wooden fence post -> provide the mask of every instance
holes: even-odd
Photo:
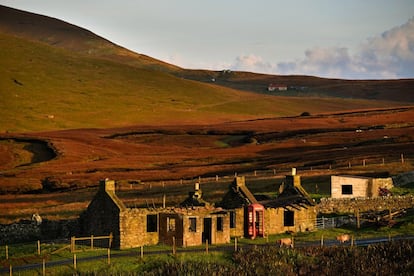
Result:
[[[111,262],[110,259],[110,249],[109,247],[107,252],[108,258],[108,264],[109,266]]]
[[[109,236],[109,248],[113,247],[112,246],[113,238],[113,233],[111,232]]]
[[[77,270],[77,257],[75,253],[73,256],[73,264],[74,270]]]
[[[75,250],[75,238],[73,235],[71,238],[71,245],[70,246],[71,252],[72,254]]]
[[[40,240],[38,240],[37,243],[37,252],[40,257],[41,254],[41,247]]]
[[[173,249],[172,247],[173,255],[177,254],[176,253],[176,244],[175,237],[174,235],[172,239],[173,243]]]
[[[322,248],[324,245],[324,237],[322,234],[321,238],[321,242],[320,243]]]
[[[91,250],[95,249],[94,248],[94,237],[92,234],[90,240],[91,238]]]
[[[10,259],[9,258],[9,254],[8,245],[6,245],[5,248],[6,260]]]
[[[237,251],[237,237],[235,237],[234,244],[234,250]]]
[[[405,155],[401,154],[401,163],[404,164],[404,156]]]
[[[13,271],[12,266],[10,263],[9,270],[9,275],[12,276],[13,275]]]
[[[208,254],[208,249],[209,251],[208,246],[208,240],[207,238],[205,243],[206,247],[206,254]]]
[[[143,259],[144,253],[143,246],[141,246],[141,251],[140,249],[141,252],[140,253],[141,259]]]
[[[356,223],[357,229],[360,229],[360,213],[358,208],[356,211]]]
[[[42,268],[42,275],[45,276],[46,274],[46,267],[45,263],[46,263],[44,258],[43,257]]]

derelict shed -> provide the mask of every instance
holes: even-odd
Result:
[[[342,176],[331,176],[331,198],[345,198],[368,197],[378,197],[381,193],[381,189],[389,189],[393,187],[393,183],[392,178],[374,178],[359,176],[340,175]]]

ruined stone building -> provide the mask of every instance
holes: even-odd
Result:
[[[230,243],[229,218],[228,212],[205,203],[201,205],[201,190],[197,189],[180,207],[158,208],[127,208],[115,193],[115,181],[111,180],[105,180],[100,182],[99,190],[81,217],[82,231],[84,235],[106,235],[113,234],[113,246],[122,249],[162,243],[167,245],[188,246],[202,245],[206,241],[211,244]],[[190,200],[193,200],[193,204],[185,206]]]
[[[341,198],[376,197],[384,195],[385,191],[391,189],[393,186],[393,182],[392,178],[375,178],[359,176],[339,175],[341,176],[331,176],[331,198]]]
[[[200,245],[206,242],[213,244],[230,243],[230,237],[248,237],[252,238],[289,231],[294,232],[312,230],[315,224],[316,214],[314,204],[300,184],[300,175],[286,176],[284,187],[279,196],[275,198],[256,198],[246,186],[244,177],[236,177],[228,192],[220,203],[215,206],[202,199],[202,192],[197,182],[194,191],[190,192],[188,197],[178,207],[148,208],[128,208],[118,197],[115,192],[115,180],[104,180],[100,182],[99,190],[81,217],[82,231],[84,235],[106,235],[113,234],[113,246],[122,249],[162,243],[167,245],[186,246],[193,246]]]
[[[230,232],[231,236],[240,237],[249,237],[253,238],[262,236],[287,232],[300,232],[313,230],[315,226],[315,222],[317,214],[314,201],[309,196],[301,185],[300,176],[294,174],[287,176],[279,195],[275,198],[257,198],[250,192],[246,186],[244,177],[236,177],[223,199],[218,205],[230,211]]]

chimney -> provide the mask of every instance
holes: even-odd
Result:
[[[195,185],[195,191],[199,190],[200,189],[200,185],[199,182],[196,182]]]
[[[100,180],[100,189],[108,193],[110,192],[115,193],[115,180],[110,180],[107,178],[103,180]]]
[[[296,175],[296,168],[292,168],[292,174],[290,175],[286,175],[286,186],[284,187],[299,187],[301,186],[301,182],[300,175]]]

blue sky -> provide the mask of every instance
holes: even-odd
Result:
[[[0,4],[57,18],[85,28],[131,50],[186,68],[211,69],[216,70],[228,69],[277,74],[302,74],[338,78],[359,79],[414,78],[414,0],[348,0],[344,1],[328,0],[292,0],[288,1],[268,0],[249,1],[239,0],[150,0],[116,0],[73,0],[69,1],[49,0],[0,0]]]

